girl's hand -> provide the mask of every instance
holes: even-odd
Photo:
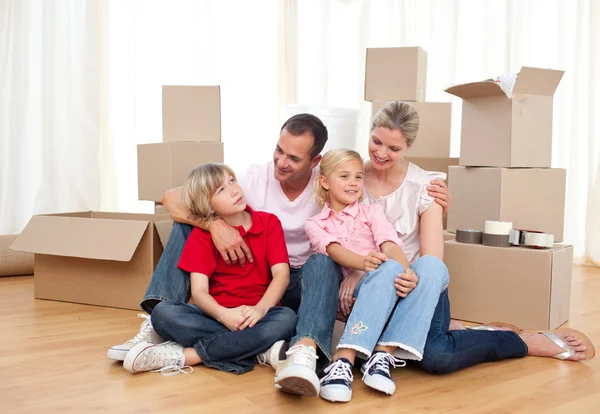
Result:
[[[257,305],[253,306],[240,306],[242,314],[245,319],[240,328],[242,330],[247,327],[252,328],[258,321],[264,317],[268,310],[264,308]]]
[[[395,284],[396,292],[398,296],[403,298],[407,296],[416,286],[418,282],[418,277],[412,269],[408,268],[404,274],[399,274],[395,280]]]
[[[218,321],[227,327],[230,331],[234,331],[243,330],[242,325],[246,319],[242,313],[242,307],[235,308],[224,308],[219,316]]]
[[[349,315],[351,311],[355,301],[354,292],[358,284],[364,275],[364,272],[354,270],[343,280],[340,286],[339,293],[339,310],[341,314],[345,317]]]
[[[377,269],[379,265],[387,260],[386,255],[380,252],[369,252],[364,258],[364,266],[363,268],[365,272],[369,272]]]

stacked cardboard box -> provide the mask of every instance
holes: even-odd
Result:
[[[427,171],[438,171],[447,174],[449,166],[458,164],[458,158],[450,158],[451,112],[451,103],[425,102],[426,93],[427,54],[421,47],[398,47],[396,48],[368,48],[366,59],[365,90],[365,101],[372,101],[372,117],[387,102],[395,100],[410,102],[416,109],[419,115],[419,132],[416,140],[412,147],[408,150],[406,159]]]
[[[553,95],[563,75],[562,71],[523,67],[516,78],[501,77],[497,79],[454,86],[445,91],[463,99],[460,165],[449,167],[449,186],[453,197],[448,219],[448,230],[454,232],[458,229],[484,230],[485,220],[512,222],[513,228],[539,231],[553,234],[555,241],[563,241],[566,170],[551,168]],[[453,317],[474,322],[484,322],[501,319],[519,324],[523,328],[554,328],[568,320],[572,254],[572,247],[559,245],[549,249],[539,250],[521,247],[495,247],[446,241],[445,260],[451,274],[450,296]]]
[[[163,86],[162,96],[163,122],[163,143],[138,145],[138,199],[159,202],[166,191],[182,185],[189,172],[202,163],[213,162],[224,162],[224,151],[221,139],[220,86]]]

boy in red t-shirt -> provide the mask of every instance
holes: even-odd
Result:
[[[231,168],[221,164],[205,164],[192,171],[183,185],[183,198],[193,215],[206,222],[218,217],[237,229],[252,252],[255,261],[242,267],[226,264],[214,245],[209,232],[195,227],[186,242],[179,264],[180,269],[190,272],[192,304],[169,301],[159,303],[152,312],[151,319],[155,331],[169,342],[158,345],[143,342],[133,347],[125,357],[124,368],[133,373],[148,371],[192,373],[191,366],[201,363],[223,371],[241,374],[253,369],[256,356],[267,351],[280,352],[284,340],[293,336],[297,320],[296,315],[290,308],[277,306],[289,283],[289,260],[282,227],[278,218],[270,213],[254,211],[245,203],[244,195]]]

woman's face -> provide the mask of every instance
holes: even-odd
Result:
[[[399,161],[408,147],[406,138],[402,132],[398,130],[393,130],[383,127],[376,127],[371,133],[368,149],[371,163],[375,169],[382,170],[389,168]]]

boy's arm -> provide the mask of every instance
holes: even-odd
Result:
[[[288,263],[280,263],[271,267],[272,276],[272,280],[261,300],[255,305],[262,308],[265,310],[265,314],[270,308],[276,306],[283,296],[290,282],[290,269]]]
[[[210,316],[224,325],[229,329],[233,331],[242,329],[241,326],[244,320],[241,309],[237,308],[232,309],[223,307],[209,294],[208,287],[208,277],[201,273],[192,272],[190,275],[192,299],[192,302],[206,314]]]

